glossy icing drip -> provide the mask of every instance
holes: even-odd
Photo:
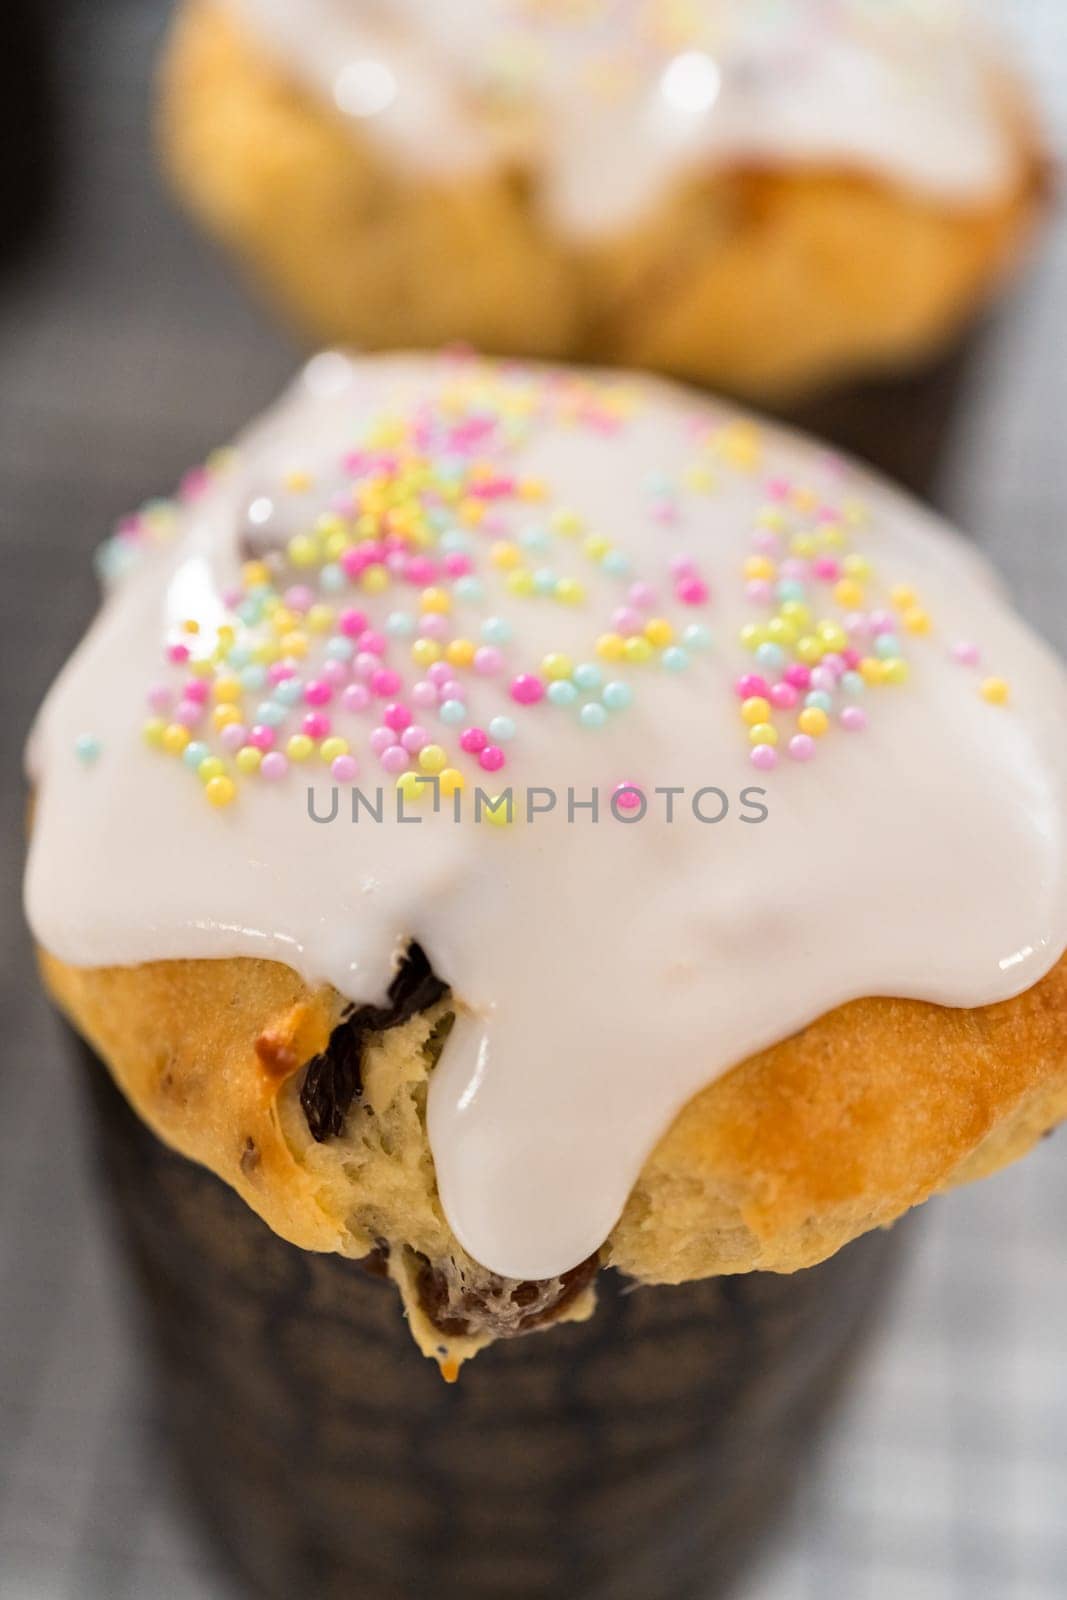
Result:
[[[985,202],[1016,179],[1018,154],[992,86],[993,53],[971,9],[954,0],[494,0],[450,0],[446,6],[412,0],[224,0],[240,22],[297,77],[398,158],[431,175],[477,172],[513,158],[534,174],[541,202],[557,224],[578,235],[607,233],[634,223],[681,174],[737,163],[856,168],[958,203]]]
[[[429,1131],[443,1205],[459,1240],[490,1269],[523,1279],[553,1276],[587,1257],[607,1236],[647,1155],[683,1103],[728,1067],[849,998],[885,993],[968,1007],[1011,997],[1046,974],[1067,943],[1065,673],[1013,614],[977,556],[918,506],[811,444],[662,383],[444,358],[325,356],[226,455],[189,479],[181,503],[129,518],[103,554],[110,598],[48,697],[30,743],[36,803],[26,905],[38,941],[68,963],[91,966],[176,958],[269,957],[366,1004],[383,1000],[398,949],[416,939],[458,1002],[458,1019],[430,1084]],[[511,825],[474,820],[477,789],[514,802]],[[441,809],[415,794],[415,774],[438,776]],[[383,812],[351,821],[352,786]]]

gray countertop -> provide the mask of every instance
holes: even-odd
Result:
[[[4,817],[2,950],[9,1054],[0,1081],[0,1597],[4,1600],[229,1600],[226,1583],[183,1519],[87,1169],[76,1093],[62,1063],[59,1028],[38,993],[18,905],[23,797],[18,749],[33,707],[89,616],[95,595],[88,554],[120,513],[163,489],[271,396],[299,357],[211,251],[173,212],[154,175],[148,144],[150,66],[166,15],[148,0],[54,0],[67,155],[51,228],[34,254],[0,282],[0,535],[5,563],[0,788]],[[1067,1193],[1062,1136],[995,1181],[931,1205],[914,1234],[914,1250],[875,1350],[785,1529],[738,1600],[1061,1600],[1067,1591],[1067,1265],[1062,1242]],[[1056,645],[1067,649],[1067,444],[1067,221],[1060,217],[1036,269],[997,324],[983,353],[965,423],[956,432],[941,500],[1000,565],[1023,610]],[[1060,149],[1067,147],[1067,7],[1062,0],[1013,0],[1010,17],[1044,87]]]

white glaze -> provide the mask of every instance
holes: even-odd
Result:
[[[279,497],[279,523],[294,531],[306,501],[278,489],[290,468],[330,472],[391,397],[401,408],[431,397],[461,369],[428,358],[317,359],[287,397],[240,440],[238,463],[179,518],[177,535],[122,580],[48,697],[34,732],[30,765],[37,791],[26,908],[38,941],[66,961],[87,966],[170,958],[273,957],[361,1002],[381,997],[399,944],[416,937],[461,1002],[461,1017],[431,1081],[429,1129],[443,1204],[458,1238],[487,1267],[518,1277],[544,1277],[575,1265],[606,1238],[649,1151],[691,1094],[741,1059],[849,998],[886,993],[969,1007],[1014,996],[1048,972],[1067,944],[1067,863],[1065,859],[1067,680],[1059,664],[1013,615],[975,553],[910,501],[792,436],[768,429],[757,474],[722,466],[715,493],[683,493],[675,526],[649,519],[648,474],[677,476],[694,455],[691,421],[730,415],[671,386],[641,381],[639,410],[616,437],[542,417],[508,466],[545,478],[552,505],[573,507],[667,597],[657,609],[680,623],[707,618],[718,643],[679,677],[652,666],[611,670],[635,686],[636,704],[593,733],[560,707],[514,708],[497,679],[469,681],[472,722],[510,711],[519,727],[505,772],[489,778],[462,757],[470,782],[610,791],[620,782],[768,790],[768,821],[701,826],[689,813],[667,826],[658,806],[640,826],[545,819],[504,830],[427,814],[417,826],[309,822],[304,767],[276,787],[250,780],[227,812],[210,810],[193,775],[140,739],[146,685],[160,677],[162,629],[178,585],[208,634],[238,564],[236,537],[248,504],[265,493]],[[871,692],[869,731],[828,736],[814,762],[760,775],[750,764],[731,683],[752,662],[735,638],[754,613],[738,576],[767,479],[784,473],[837,498],[858,492],[872,510],[864,545],[886,581],[916,585],[936,622],[933,635],[908,642],[912,682]],[[551,559],[589,582],[588,603],[574,607],[494,592],[490,605],[458,608],[472,637],[488,609],[514,622],[507,677],[561,648],[584,660],[626,587],[561,543]],[[675,603],[664,566],[677,550],[695,558],[713,586],[712,605],[689,612]],[[986,668],[1011,680],[1011,705],[994,708],[978,695],[979,674],[947,659],[957,638],[978,641]],[[101,738],[102,756],[87,770],[73,748],[86,730]],[[512,531],[544,520],[545,507],[506,508]],[[363,787],[393,783],[361,748]],[[358,748],[377,718],[339,717]],[[404,595],[357,600],[378,622]],[[430,712],[421,719],[456,747]],[[331,784],[316,774],[323,811]]]
[[[992,51],[971,9],[954,0],[614,0],[447,0],[224,0],[241,23],[293,74],[413,169],[436,176],[483,171],[512,156],[534,173],[541,202],[557,225],[579,236],[611,232],[637,220],[680,174],[741,163],[858,168],[956,203],[984,202],[1017,179],[1018,153],[992,86]]]

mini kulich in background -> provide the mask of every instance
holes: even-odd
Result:
[[[819,446],[660,380],[462,356],[344,357],[316,357],[273,411],[186,480],[182,498],[126,519],[100,556],[108,602],[43,706],[30,745],[35,802],[26,901],[46,984],[92,1053],[107,1152],[165,1356],[164,1381],[216,1524],[268,1595],[452,1595],[682,1600],[717,1582],[775,1507],[887,1268],[889,1225],[934,1193],[1001,1168],[1067,1113],[1067,675],[1011,611],[986,564],[923,509]]]
[[[949,414],[959,344],[1020,260],[1044,206],[1046,160],[1028,95],[972,6],[957,0],[765,4],[760,0],[566,0],[455,0],[445,7],[400,0],[373,7],[312,0],[183,0],[162,68],[160,126],[166,166],[192,210],[239,254],[284,312],[314,339],[370,347],[433,347],[460,340],[493,352],[618,362],[673,374],[765,404],[805,426],[814,425],[920,488],[937,465],[933,444]]]

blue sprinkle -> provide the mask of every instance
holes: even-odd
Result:
[[[621,681],[613,681],[605,685],[602,696],[603,704],[610,710],[620,710],[625,709],[631,705],[633,700],[633,691],[629,684]]]
[[[786,658],[784,649],[779,645],[773,642],[765,642],[758,647],[755,654],[755,658],[758,665],[766,669],[773,671],[780,669],[785,665]]]
[[[273,693],[276,701],[287,707],[293,706],[302,699],[303,689],[302,681],[294,677],[280,681],[274,688]]]
[[[541,568],[534,572],[533,579],[534,587],[537,592],[543,594],[553,594],[556,584],[556,576],[550,568]]]
[[[711,631],[705,624],[693,623],[685,627],[682,637],[683,643],[691,649],[704,650],[711,648],[713,641]]]
[[[631,571],[631,564],[629,558],[620,551],[611,551],[605,556],[602,564],[604,569],[609,575],[617,577],[624,577],[629,575]]]
[[[805,698],[805,707],[819,709],[829,713],[832,708],[832,696],[825,692],[816,690],[808,693]]]
[[[786,579],[779,582],[776,588],[776,598],[783,603],[791,601],[804,601],[806,597],[806,588],[802,581],[792,579]]]
[[[671,646],[664,650],[662,657],[662,665],[668,672],[677,673],[686,670],[690,664],[690,657],[685,650],[677,646]]]
[[[194,771],[199,767],[200,763],[210,755],[210,750],[206,743],[198,741],[192,741],[187,745],[182,753],[182,761],[189,768]]]
[[[876,638],[874,648],[876,656],[881,659],[895,658],[901,654],[899,639],[892,634],[884,633]]]
[[[602,674],[600,668],[594,663],[585,662],[577,665],[572,675],[574,682],[578,688],[587,691],[598,689],[602,681]]]
[[[256,722],[272,726],[279,726],[285,719],[288,709],[284,704],[278,704],[272,701],[268,701],[260,704],[256,712]]]
[[[555,680],[547,686],[547,697],[552,704],[559,706],[570,706],[575,702],[578,696],[578,691],[575,684],[567,680]]]
[[[266,668],[259,664],[252,664],[243,668],[240,675],[240,680],[243,688],[250,692],[262,690],[268,681]]]
[[[463,702],[455,699],[451,699],[444,702],[440,707],[440,714],[441,720],[448,724],[457,725],[465,721],[467,717],[467,709]]]
[[[77,758],[82,764],[89,766],[95,763],[101,754],[102,746],[100,740],[94,735],[86,733],[79,736],[75,742],[75,753]]]
[[[484,587],[480,579],[472,575],[465,575],[456,580],[454,586],[454,592],[456,599],[462,602],[479,603],[484,597]]]
[[[491,617],[486,619],[481,628],[481,637],[485,643],[493,645],[502,645],[508,643],[512,637],[512,629],[510,623],[499,617]]]
[[[845,671],[840,680],[840,686],[843,693],[850,697],[860,696],[864,693],[866,686],[862,677],[857,671]]]
[[[497,716],[490,721],[488,731],[492,739],[498,744],[507,742],[515,736],[516,726],[512,718],[505,716]]]
[[[582,707],[580,713],[581,725],[588,729],[593,730],[603,727],[607,719],[607,713],[603,705],[591,701]]]
[[[399,611],[391,612],[386,620],[385,629],[386,633],[392,637],[408,637],[415,633],[415,621],[410,615]]]

